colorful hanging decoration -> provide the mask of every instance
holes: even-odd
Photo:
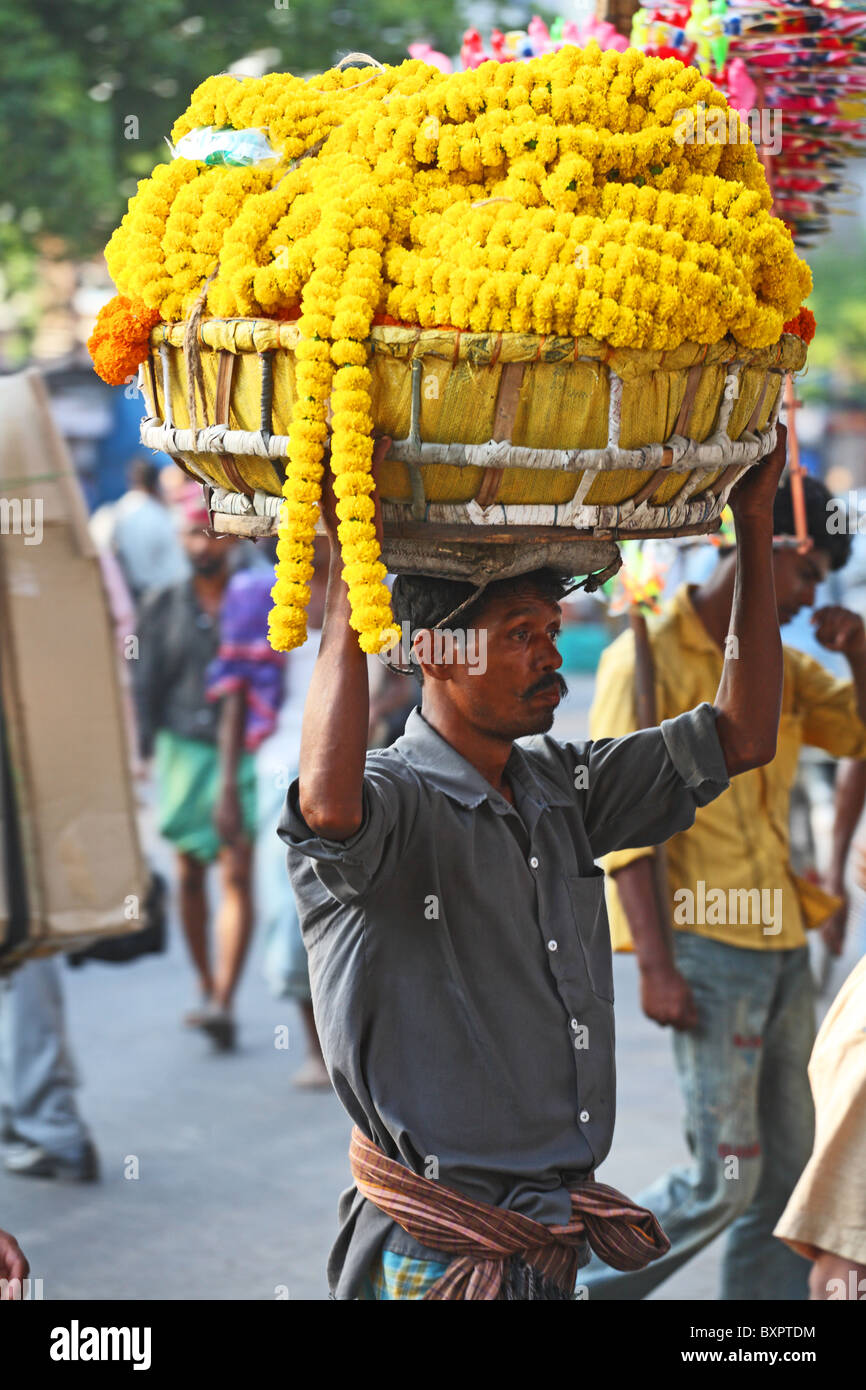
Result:
[[[708,76],[747,121],[755,144],[762,150],[776,213],[787,223],[798,245],[809,246],[828,230],[831,214],[845,210],[841,200],[852,191],[843,177],[847,161],[866,152],[863,99],[866,94],[866,9],[834,4],[827,0],[692,0],[689,5],[661,4],[642,6],[633,19],[632,42],[643,50],[662,57],[676,53]]]
[[[619,542],[623,563],[616,575],[603,586],[604,592],[609,601],[610,616],[617,616],[635,609],[656,613],[661,611],[661,600],[665,587],[666,579],[675,555],[671,542],[650,540],[626,540]]]
[[[630,45],[659,58],[676,58],[709,78],[743,119],[761,155],[774,196],[776,214],[786,222],[799,246],[810,246],[827,231],[832,213],[845,211],[844,199],[855,191],[845,181],[846,163],[866,153],[866,6],[824,0],[663,0],[641,6],[634,16]],[[580,23],[557,18],[548,26],[536,16],[523,31],[494,31],[486,45],[477,29],[465,32],[461,58],[464,67],[473,68],[490,59],[502,62],[522,61],[573,44],[583,46],[593,38],[601,48],[623,50],[629,45],[610,23],[591,17]]]

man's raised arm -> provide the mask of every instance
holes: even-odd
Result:
[[[332,548],[321,643],[305,702],[299,762],[299,808],[306,823],[316,836],[339,841],[347,839],[361,827],[363,816],[363,784],[368,734],[369,702],[367,659],[349,622],[350,611],[347,587],[341,577],[343,563],[340,554],[334,496],[327,467],[322,490],[322,518]],[[390,446],[390,439],[378,440],[374,452],[374,467]],[[381,513],[378,492],[374,494],[377,532],[382,543]]]
[[[783,663],[775,594],[772,558],[773,502],[786,457],[786,429],[778,425],[777,446],[765,462],[749,470],[731,494],[730,503],[735,518],[737,538],[737,564],[731,622],[724,666],[714,705],[717,712],[717,730],[729,776],[769,763],[775,755],[782,690]]]

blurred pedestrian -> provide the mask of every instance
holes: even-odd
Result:
[[[137,605],[149,590],[178,582],[187,574],[189,568],[177,533],[176,520],[163,500],[159,485],[160,469],[144,458],[136,458],[130,466],[128,491],[114,504],[111,521],[111,546],[120,564],[130,591]]]
[[[184,1018],[187,1025],[204,1029],[219,1050],[231,1050],[237,1037],[232,1004],[252,930],[252,849],[256,826],[255,763],[251,754],[238,745],[233,730],[243,726],[244,703],[238,692],[215,702],[207,697],[206,672],[219,651],[220,610],[230,575],[229,560],[234,538],[207,535],[208,517],[198,485],[191,484],[185,495],[181,538],[192,574],[149,595],[142,604],[139,625],[139,658],[133,667],[141,757],[155,760],[159,831],[176,850],[181,923],[198,982],[200,1001]],[[215,915],[216,959],[212,966],[208,932],[206,868],[216,860],[219,866],[219,904]],[[219,737],[238,749],[235,756],[220,758]]]
[[[816,1133],[813,1153],[775,1229],[775,1235],[796,1252],[813,1262],[808,1280],[812,1300],[866,1300],[866,1025],[866,960],[861,960],[847,979],[831,1007],[818,1034],[808,1066],[816,1113]]]
[[[3,1118],[0,1139],[8,1147],[3,1166],[14,1175],[92,1182],[100,1176],[98,1154],[88,1128],[79,1113],[75,1096],[78,1078],[67,1035],[61,970],[55,957],[28,960],[0,984],[0,1089]],[[125,645],[134,629],[134,607],[117,560],[109,549],[99,553],[105,599],[113,623],[125,717],[131,754],[135,736]],[[86,651],[87,633],[82,632],[81,641]]]
[[[284,695],[273,734],[262,744],[258,755],[260,808],[259,831],[256,850],[259,914],[264,934],[264,971],[274,996],[291,999],[298,1005],[306,1044],[306,1057],[292,1080],[297,1087],[330,1090],[330,1082],[323,1058],[314,1019],[306,951],[302,938],[295,899],[286,869],[286,848],[276,833],[288,788],[297,776],[304,705],[320,642],[329,565],[329,548],[325,537],[316,538],[307,617],[307,639],[304,645],[289,652]]]
[[[17,1176],[48,1178],[77,1182],[95,1182],[99,1176],[98,1152],[76,1104],[75,1090],[79,1083],[67,1036],[63,992],[59,965],[55,956],[28,960],[0,983],[0,1084],[4,1098],[2,1140],[8,1146],[4,1158],[5,1171]]]
[[[836,680],[815,660],[785,645],[782,702],[775,757],[767,766],[746,773],[696,817],[694,827],[666,841],[666,882],[659,888],[651,847],[616,852],[604,858],[614,949],[635,949],[640,972],[642,1009],[649,1019],[674,1029],[674,1055],[686,1113],[686,1138],[693,1161],[662,1176],[637,1198],[657,1216],[672,1244],[668,1254],[643,1271],[625,1274],[594,1260],[583,1276],[592,1299],[642,1299],[724,1230],[729,1230],[722,1270],[722,1299],[806,1299],[806,1268],[772,1233],[812,1150],[814,1115],[806,1068],[815,1033],[814,991],[805,929],[825,922],[837,901],[792,874],[789,850],[790,794],[802,745],[820,747],[834,756],[866,757],[866,632],[858,615],[830,606],[813,614],[818,643],[847,657],[852,679]],[[649,627],[658,719],[671,719],[700,701],[712,701],[726,658],[739,655],[729,624],[738,581],[734,554],[723,546],[715,568],[701,586],[682,586]],[[805,478],[809,550],[791,544],[795,530],[790,481],[778,490],[773,507],[775,597],[780,626],[815,601],[815,587],[849,558],[850,537],[826,531],[828,491],[817,479]],[[602,657],[590,723],[593,739],[621,736],[636,730],[635,638],[629,630]]]
[[[303,712],[309,680],[317,655],[328,575],[328,547],[324,538],[316,538],[307,617],[307,641],[286,656],[273,651],[267,638],[273,571],[258,569],[235,576],[228,586],[222,607],[222,636],[218,656],[208,671],[208,692],[211,697],[242,693],[246,706],[246,720],[233,723],[221,751],[230,760],[237,757],[237,745],[242,733],[248,750],[257,748],[258,824],[255,853],[256,916],[264,935],[264,974],[275,997],[292,999],[299,1007],[307,1055],[292,1079],[298,1088],[330,1089],[330,1082],[322,1055],[313,1015],[306,951],[302,940],[294,896],[286,870],[286,850],[276,832],[288,787],[297,774]]]

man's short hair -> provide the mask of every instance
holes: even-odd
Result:
[[[476,583],[431,576],[401,575],[395,578],[392,591],[392,610],[398,625],[408,622],[411,639],[418,630],[433,629],[470,598],[478,587]],[[490,603],[530,589],[543,599],[558,603],[571,586],[572,579],[550,568],[541,568],[526,573],[489,583],[477,598],[445,625],[445,630],[465,630],[477,624]],[[413,661],[411,670],[423,682],[422,669]]]
[[[807,529],[816,550],[822,550],[830,556],[830,570],[835,571],[842,569],[850,557],[852,538],[846,532],[835,533],[828,530],[828,503],[833,496],[824,483],[811,475],[804,475],[802,479],[806,511]],[[773,523],[775,536],[794,536],[796,532],[790,478],[786,478],[777,491],[773,508]]]
[[[139,488],[154,496],[159,496],[159,482],[161,469],[148,459],[138,456],[133,459],[128,468],[129,487]]]

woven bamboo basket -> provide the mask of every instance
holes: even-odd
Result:
[[[615,349],[597,340],[375,326],[369,340],[375,429],[394,440],[379,474],[385,536],[383,558],[390,571],[472,577],[502,575],[552,563],[575,574],[591,574],[616,562],[618,538],[680,535],[711,533],[738,477],[772,450],[785,375],[804,367],[807,347],[799,337],[787,335],[769,349],[746,350],[729,337],[710,347],[687,343],[670,352]],[[294,352],[299,336],[296,323],[246,319],[213,320],[158,326],[140,378],[150,412],[140,428],[143,445],[165,451],[205,486],[215,530],[254,537],[276,534],[295,387]]]

